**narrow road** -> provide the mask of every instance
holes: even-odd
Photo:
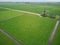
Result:
[[[17,44],[15,45],[22,45],[19,41],[14,38],[9,34],[3,30],[1,28],[0,31],[1,32],[7,36],[9,38]]]
[[[60,22],[58,19],[57,21],[52,33],[48,43],[48,45],[52,45],[53,40],[55,36],[57,29],[59,25],[59,21]]]

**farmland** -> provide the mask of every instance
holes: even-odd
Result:
[[[16,3],[9,4],[7,3],[7,4],[2,4],[1,6],[4,7],[12,8],[12,9],[24,10],[24,11],[35,12],[35,13],[40,13],[40,14],[43,12],[44,8],[47,10],[47,12],[49,15],[60,15],[60,6],[59,5],[58,6],[55,6],[55,5],[36,5],[36,4],[25,4],[24,2],[23,4],[17,3],[17,4]],[[7,4],[8,4],[8,5]]]
[[[30,14],[22,12],[14,11],[6,9],[3,8],[9,8],[17,10],[21,10],[31,12],[37,13],[41,14],[42,13],[44,8],[46,8],[47,9],[49,13],[47,14],[54,15],[60,15],[60,8],[59,10],[60,6],[50,6],[52,5],[48,6],[44,6],[40,5],[42,6],[38,5],[26,4],[17,4],[13,3],[15,4],[0,4],[0,29],[1,29],[7,32],[20,42],[23,44],[21,45],[47,45],[51,34],[55,25],[57,20],[55,19],[54,19],[47,17],[41,17],[37,15],[33,14]],[[5,35],[0,32],[1,37],[0,40],[1,40],[0,45],[16,45],[14,42],[7,37],[5,36],[7,35]],[[54,38],[53,43],[52,45],[57,45],[58,44],[59,45],[60,43],[59,38],[60,30],[59,32],[60,28],[59,29],[60,26],[60,25],[59,25],[58,29]],[[4,37],[6,38],[3,38]]]

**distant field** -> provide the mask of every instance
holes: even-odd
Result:
[[[6,7],[15,9],[27,11],[38,13],[42,14],[41,13],[43,12],[44,8],[45,8],[48,14],[51,15],[60,15],[60,6],[50,5],[47,6],[46,4],[45,6],[39,5],[27,4],[19,4],[15,3],[13,4],[7,4],[9,5],[5,4],[6,5],[1,4],[2,7]]]

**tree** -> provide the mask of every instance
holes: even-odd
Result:
[[[55,17],[56,19],[56,15],[50,15],[49,17],[54,19]]]

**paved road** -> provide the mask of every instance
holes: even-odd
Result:
[[[22,45],[19,41],[14,38],[9,34],[3,30],[1,28],[0,31],[1,32],[6,35],[6,36],[12,40],[17,44],[15,45]]]
[[[60,22],[58,19],[57,21],[52,33],[48,43],[48,45],[52,45],[53,40],[56,33],[57,29],[59,25],[59,21]]]

